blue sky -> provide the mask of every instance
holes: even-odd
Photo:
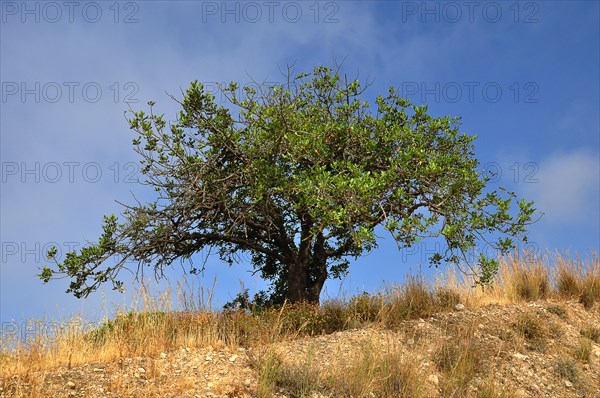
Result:
[[[94,320],[121,304],[128,305],[134,285],[128,285],[129,293],[123,296],[106,289],[81,301],[65,294],[66,280],[44,285],[34,276],[45,263],[44,252],[54,243],[60,254],[98,238],[102,216],[121,211],[115,200],[132,201],[132,194],[144,197],[144,188],[134,182],[140,175],[124,111],[144,108],[147,101],[156,100],[158,110],[173,119],[178,106],[166,93],[178,96],[193,79],[208,83],[235,81],[247,85],[251,80],[277,82],[281,77],[278,68],[295,62],[297,71],[343,59],[345,72],[375,79],[366,96],[371,99],[392,86],[418,103],[428,103],[431,114],[461,116],[465,133],[477,134],[476,147],[480,162],[501,173],[491,187],[505,186],[536,202],[545,217],[531,228],[530,239],[535,250],[566,250],[586,256],[600,246],[600,228],[599,3],[591,1],[513,2],[310,1],[270,2],[133,1],[129,2],[2,2],[0,12],[0,79],[2,83],[0,120],[2,177],[1,204],[0,322],[31,317],[64,317],[77,311]],[[348,279],[326,284],[327,296],[377,289],[387,283],[401,282],[408,269],[417,270],[436,243],[427,241],[409,251],[399,252],[391,239],[382,238],[379,249],[352,263]],[[247,263],[230,269],[216,258],[209,258],[205,275],[193,282],[210,287],[217,276],[214,304],[222,305],[240,290],[240,281],[253,292],[265,286],[260,279],[250,276]],[[181,274],[178,269],[169,274],[171,286],[176,287]]]

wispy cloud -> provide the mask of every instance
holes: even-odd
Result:
[[[539,163],[539,170],[535,177],[537,183],[524,184],[525,194],[535,200],[537,208],[545,214],[544,222],[551,224],[566,224],[570,226],[585,225],[597,227],[600,217],[600,158],[598,152],[592,152],[588,150],[580,150],[566,153],[558,153],[547,157]]]

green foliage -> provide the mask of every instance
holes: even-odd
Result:
[[[199,82],[192,82],[180,102],[182,109],[174,122],[154,112],[155,102],[149,102],[150,110],[133,112],[128,123],[135,132],[134,149],[140,156],[145,183],[157,192],[156,200],[125,207],[121,224],[114,215],[106,218],[100,241],[70,254],[54,268],[45,267],[39,275],[44,282],[60,276],[72,279],[68,291],[79,297],[87,295],[108,280],[117,288],[123,287],[115,277],[130,259],[138,267],[151,266],[160,277],[163,268],[183,259],[192,273],[200,271],[190,259],[202,249],[212,249],[229,265],[239,261],[241,252],[249,253],[256,272],[271,283],[271,289],[257,297],[267,303],[318,301],[325,279],[344,277],[350,260],[378,247],[374,229],[383,225],[403,249],[427,237],[444,237],[447,248],[429,258],[434,266],[443,262],[460,263],[479,241],[488,243],[502,255],[515,246],[513,239],[527,240],[525,233],[534,213],[533,202],[517,201],[514,192],[487,190],[488,178],[478,171],[479,162],[474,155],[474,137],[460,131],[459,117],[431,117],[426,106],[413,104],[390,88],[387,94],[376,97],[373,111],[362,95],[368,86],[347,78],[336,69],[317,66],[312,73],[285,76],[287,83],[272,87],[246,88],[242,97],[235,83],[221,88],[229,107],[218,105],[213,95]],[[480,255],[475,270],[481,283],[489,283],[499,267],[496,259]],[[114,265],[109,258],[119,258]]]

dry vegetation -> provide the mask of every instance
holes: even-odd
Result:
[[[600,260],[595,256],[590,262],[553,255],[543,259],[515,256],[502,260],[499,275],[491,288],[472,288],[470,282],[456,274],[447,274],[431,285],[416,275],[409,277],[403,285],[390,287],[377,294],[365,294],[346,300],[331,300],[321,306],[299,305],[263,310],[250,314],[240,311],[210,311],[210,291],[195,292],[183,289],[180,295],[184,311],[172,311],[167,299],[151,296],[142,290],[145,306],[142,310],[123,312],[117,317],[91,329],[76,317],[53,327],[57,334],[50,339],[45,328],[31,328],[41,332],[23,342],[17,333],[4,333],[0,358],[0,396],[198,397],[323,397],[600,397]]]

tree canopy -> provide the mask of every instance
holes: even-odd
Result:
[[[155,102],[149,102],[149,110],[130,113],[129,123],[136,134],[132,144],[140,156],[145,183],[156,191],[153,201],[124,206],[121,223],[115,215],[106,216],[99,241],[67,254],[64,260],[43,268],[40,277],[45,282],[55,278],[70,278],[69,292],[82,298],[109,280],[115,289],[124,286],[118,278],[119,271],[136,263],[134,273],[147,266],[160,276],[164,268],[182,259],[193,273],[199,271],[191,257],[198,252],[212,250],[229,265],[239,261],[241,253],[249,253],[253,269],[272,284],[269,293],[263,297],[273,303],[309,301],[318,302],[325,280],[346,274],[350,260],[377,248],[376,228],[386,228],[402,250],[427,237],[444,237],[445,247],[429,259],[433,266],[445,262],[468,265],[480,283],[488,283],[497,271],[497,257],[481,254],[473,262],[466,255],[481,242],[503,254],[515,247],[515,240],[526,240],[526,228],[532,221],[534,203],[516,199],[516,195],[503,189],[492,191],[487,185],[490,177],[479,171],[474,152],[474,136],[462,133],[458,117],[432,117],[427,108],[400,97],[393,88],[376,98],[374,106],[364,99],[366,85],[342,75],[338,68],[322,67],[296,75],[289,69],[284,84],[240,88],[235,82],[221,88],[227,107],[217,103],[214,95],[198,82],[193,81],[179,102],[182,109],[174,122],[155,112]]]

